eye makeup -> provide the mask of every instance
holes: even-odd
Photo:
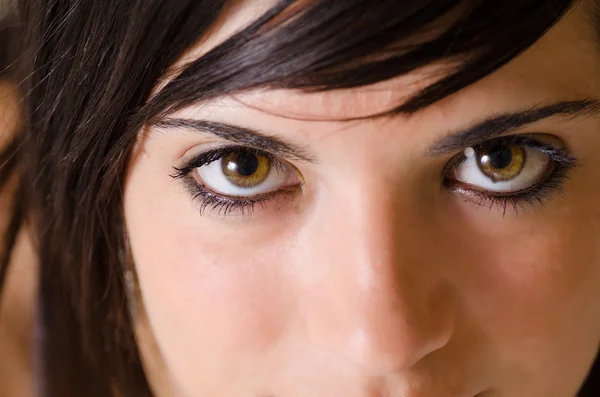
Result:
[[[569,171],[577,166],[577,160],[569,154],[568,150],[558,142],[557,138],[542,134],[528,134],[503,137],[490,140],[474,147],[468,148],[450,160],[443,172],[444,187],[451,191],[480,206],[495,207],[501,210],[504,215],[510,207],[517,212],[533,206],[542,205],[551,199],[556,194],[564,194],[564,182],[569,178]],[[458,172],[467,161],[477,165],[471,167],[470,173],[478,172],[482,175],[486,174],[489,182],[482,186],[461,179]],[[509,180],[518,178],[529,167],[538,167],[541,171],[528,179],[521,180],[520,184],[511,184]],[[490,173],[493,166],[500,167],[497,174],[502,176],[503,168],[510,171],[507,178],[509,183],[502,181],[494,172]],[[495,186],[499,188],[505,186],[517,186],[512,190],[493,190]],[[490,164],[490,151],[495,151],[496,157]],[[511,169],[516,163],[518,168]],[[542,165],[534,163],[544,162]]]
[[[564,193],[564,184],[577,161],[557,138],[543,134],[528,134],[495,138],[465,149],[450,160],[442,171],[442,187],[476,205],[500,209],[504,215],[511,208],[518,212],[532,206],[543,205],[555,195]],[[296,167],[266,151],[239,145],[214,148],[201,153],[180,168],[176,168],[172,177],[182,181],[194,200],[200,202],[200,213],[243,217],[251,214],[257,209],[269,211],[272,204],[284,204],[303,192],[303,179]],[[460,177],[471,174],[476,176],[465,179]],[[216,186],[214,181],[219,181],[221,186]]]
[[[200,214],[215,213],[222,216],[237,215],[243,216],[250,215],[258,206],[266,210],[269,204],[280,203],[301,192],[301,184],[299,178],[294,177],[297,172],[295,167],[265,151],[242,146],[227,146],[206,151],[193,159],[182,168],[175,168],[176,173],[170,176],[183,181],[194,201],[200,200]],[[210,185],[206,181],[201,179],[199,170],[206,168],[217,162],[221,162],[220,167],[212,167],[211,173],[220,173],[221,181],[230,182],[230,188],[236,185],[236,194],[228,194]],[[249,181],[255,180],[254,185],[248,184],[246,189],[239,188],[240,182],[245,179]],[[238,163],[231,161],[226,163],[222,163],[224,159],[238,159]],[[262,174],[261,178],[254,177],[257,172]],[[245,189],[249,194],[242,195]],[[268,177],[275,174],[274,178]]]

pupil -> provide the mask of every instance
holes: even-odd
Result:
[[[512,163],[513,159],[513,154],[511,149],[506,146],[499,145],[491,148],[487,155],[489,160],[489,164],[494,168],[499,169],[503,169],[508,167]]]
[[[252,176],[255,172],[256,173],[259,167],[259,162],[258,158],[254,155],[250,154],[237,154],[227,163],[227,168],[229,171],[236,172],[240,175],[246,177]]]

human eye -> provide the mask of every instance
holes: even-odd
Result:
[[[194,199],[200,200],[200,211],[202,215],[209,211],[225,216],[233,214],[248,215],[255,209],[256,205],[265,206],[270,203],[299,192],[302,185],[298,171],[290,164],[266,152],[254,148],[238,146],[229,146],[216,148],[203,152],[181,168],[175,168],[176,172],[172,177],[184,180],[187,187]]]
[[[553,197],[553,193],[564,193],[563,185],[570,169],[576,166],[576,159],[570,156],[568,151],[558,138],[544,134],[530,134],[496,138],[467,149],[450,160],[444,172],[445,186],[454,192],[477,204],[490,207],[497,206],[505,214],[508,207],[512,207],[516,211],[529,205],[542,204]]]

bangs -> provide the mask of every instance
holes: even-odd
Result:
[[[444,66],[444,72],[434,77],[431,83],[415,95],[384,114],[413,113],[438,101],[485,77],[507,63],[533,44],[565,14],[573,4],[573,0],[513,0],[502,2],[478,0],[334,0],[306,1],[283,0],[250,25],[195,61],[190,63],[149,102],[145,114],[145,120],[160,118],[190,105],[220,96],[253,89],[298,89],[308,92],[355,88],[382,82],[433,65]]]

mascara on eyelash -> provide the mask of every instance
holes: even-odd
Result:
[[[468,189],[464,185],[450,181],[445,181],[445,186],[454,192],[461,193],[464,199],[480,206],[492,208],[496,207],[502,210],[503,216],[506,214],[508,207],[512,207],[518,215],[520,210],[526,210],[528,205],[534,208],[538,205],[542,205],[553,198],[553,193],[566,194],[562,183],[570,177],[566,172],[578,166],[577,159],[571,156],[566,148],[558,148],[549,143],[530,135],[516,135],[497,138],[465,149],[461,155],[462,160],[457,157],[449,162],[445,168],[444,173],[446,177],[449,171],[459,166],[463,161],[476,155],[477,150],[487,146],[513,144],[529,147],[546,155],[555,165],[551,173],[543,180],[531,187],[519,192],[503,194],[492,194],[474,189]]]
[[[478,149],[488,146],[499,145],[506,145],[511,144],[525,146],[535,149],[547,155],[556,161],[573,162],[575,159],[569,155],[567,148],[558,148],[551,144],[535,136],[535,134],[522,134],[520,135],[514,135],[504,136],[485,141],[465,148],[463,152],[464,157],[470,157],[476,153]]]
[[[251,214],[257,205],[264,207],[268,201],[272,200],[279,196],[289,195],[293,192],[289,189],[285,189],[275,192],[271,192],[253,197],[231,197],[223,196],[211,191],[212,190],[198,182],[191,174],[198,168],[208,165],[225,157],[233,153],[239,153],[250,154],[267,158],[271,161],[271,166],[275,169],[282,169],[287,167],[283,162],[267,152],[255,148],[240,146],[226,146],[207,151],[198,155],[181,168],[173,167],[176,171],[172,178],[183,180],[186,188],[192,197],[192,201],[200,201],[200,213],[202,216],[208,211],[210,212],[217,211],[217,215],[227,216],[235,211],[240,211],[242,216]]]
[[[503,144],[510,143],[529,147],[538,151],[548,156],[552,160],[564,164],[576,164],[576,159],[570,155],[567,149],[556,147],[550,143],[543,140],[544,139],[537,138],[532,134],[528,134],[524,135],[517,135],[498,138],[498,140],[491,141],[491,143],[496,143]]]
[[[182,167],[173,167],[176,173],[170,176],[175,179],[181,179],[188,175],[196,169],[210,164],[221,159],[229,154],[238,152],[241,153],[247,153],[267,158],[272,162],[274,167],[280,167],[282,163],[269,153],[255,148],[240,146],[225,146],[223,147],[217,148],[201,153],[187,163]]]
[[[505,217],[508,208],[511,207],[518,216],[521,211],[525,211],[530,207],[534,209],[539,205],[542,205],[551,200],[554,193],[561,195],[565,194],[563,183],[570,178],[566,173],[569,167],[559,165],[550,177],[541,185],[535,186],[517,194],[512,194],[495,196],[478,191],[464,188],[459,186],[450,189],[451,191],[461,193],[465,201],[470,202],[482,207],[488,207],[490,210],[495,207],[501,210]]]
[[[256,206],[258,205],[264,208],[267,202],[281,196],[289,195],[293,194],[293,191],[284,189],[276,192],[271,192],[255,198],[245,198],[241,197],[233,198],[219,195],[210,191],[210,190],[196,182],[188,175],[184,178],[187,189],[192,197],[192,201],[200,200],[200,213],[202,217],[208,211],[212,212],[218,210],[217,215],[227,216],[235,211],[240,211],[242,216],[249,215],[254,211]]]

